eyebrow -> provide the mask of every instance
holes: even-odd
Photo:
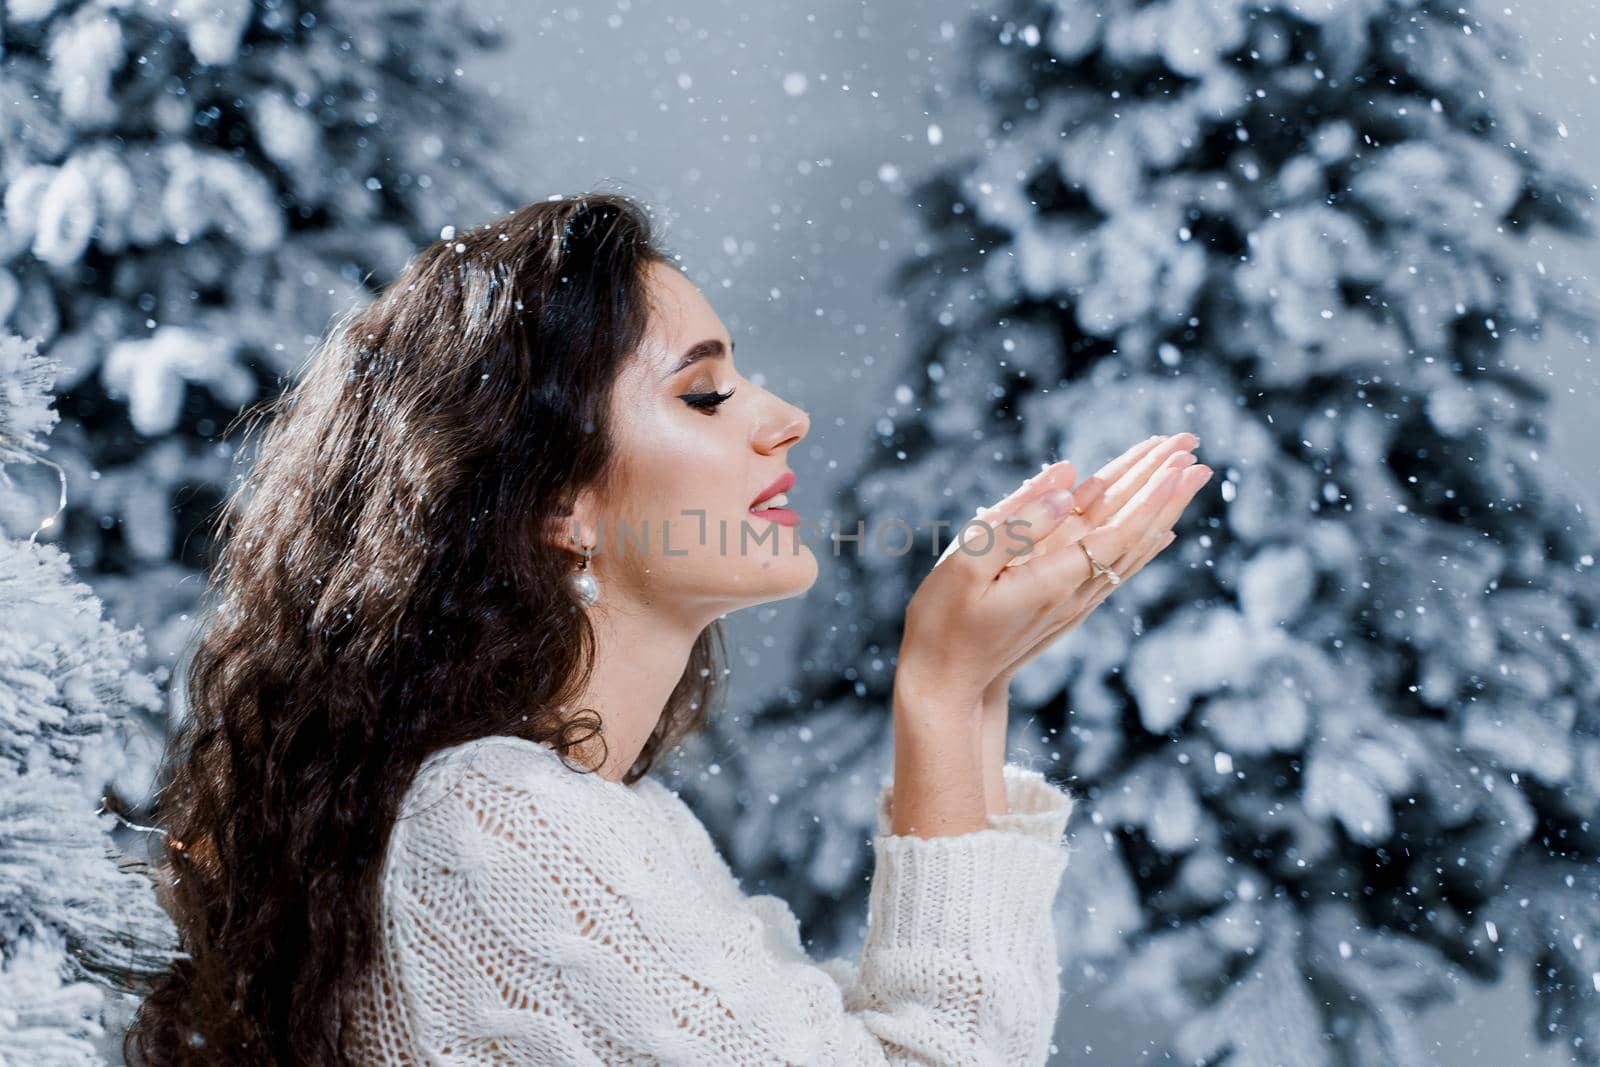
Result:
[[[696,362],[705,359],[723,357],[726,348],[720,339],[713,338],[698,342],[687,351],[679,363],[669,371],[665,378],[670,378]],[[731,340],[726,349],[728,354],[736,353],[736,341]]]

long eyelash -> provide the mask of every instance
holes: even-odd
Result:
[[[736,386],[724,393],[716,392],[684,394],[680,397],[690,406],[703,410],[712,410],[731,397],[736,390]]]

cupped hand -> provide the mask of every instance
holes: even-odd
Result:
[[[983,695],[986,705],[1002,696],[1015,672],[1064,634],[1078,626],[1121,582],[1131,577],[1175,540],[1174,526],[1195,495],[1211,479],[1212,469],[1204,465],[1195,466],[1194,448],[1200,442],[1188,432],[1169,437],[1157,436],[1132,446],[1074,489],[1076,511],[1036,545],[1031,553],[1012,562],[1017,567],[1034,558],[1085,542],[1093,558],[1116,572],[1117,582],[1106,574],[1092,579],[1094,595],[1081,599],[1077,612],[998,672]],[[1142,491],[1147,491],[1156,475],[1193,468],[1172,478],[1156,526],[1164,532],[1160,537],[1143,541],[1143,550],[1109,561],[1098,548],[1100,535],[1086,541],[1088,534],[1117,520]],[[1019,492],[1017,499],[1003,502],[997,507],[1015,507],[1026,495]],[[1036,492],[1036,486],[1029,485],[1026,494]],[[1080,548],[1075,553],[1088,562]]]
[[[907,607],[898,674],[923,691],[940,693],[942,705],[980,708],[997,686],[1002,693],[1014,671],[1080,622],[1109,595],[1115,583],[1108,574],[1094,575],[1086,552],[1126,580],[1174,540],[1171,527],[1213,472],[1187,450],[1199,442],[1190,433],[1139,442],[1073,489],[1073,464],[1065,461],[1045,469],[991,508],[980,510],[975,519],[992,530],[993,538],[970,534],[952,547],[920,585]]]

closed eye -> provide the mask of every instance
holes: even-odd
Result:
[[[709,413],[732,396],[736,390],[736,386],[725,392],[709,392],[684,394],[680,397],[686,404]]]

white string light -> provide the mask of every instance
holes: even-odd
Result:
[[[3,433],[0,433],[0,446],[9,452],[30,462],[43,463],[51,467],[57,472],[59,483],[59,501],[56,510],[42,521],[28,538],[30,544],[35,543],[38,534],[53,526],[57,518],[65,508],[67,500],[65,471],[53,461],[22,447]]]

